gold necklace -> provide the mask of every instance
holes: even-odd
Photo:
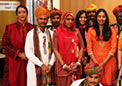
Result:
[[[99,43],[100,46],[103,47],[105,46],[105,42],[100,40]]]

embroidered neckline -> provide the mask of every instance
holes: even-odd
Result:
[[[45,32],[47,36],[48,44],[48,48],[49,56],[49,60],[51,57],[52,49],[51,45],[51,41],[48,29],[46,28],[45,27]],[[45,38],[43,38],[44,40],[43,44],[44,50],[44,54],[47,54],[46,45],[46,36],[42,36]],[[41,52],[40,50],[40,58],[43,63]],[[39,33],[37,31],[37,35],[38,39],[39,39]],[[40,41],[41,40],[39,40],[39,41]]]

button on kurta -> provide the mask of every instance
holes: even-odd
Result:
[[[74,42],[74,39],[72,39],[72,42]]]
[[[74,53],[74,49],[72,49],[72,53]]]

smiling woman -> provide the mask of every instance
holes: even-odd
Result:
[[[66,12],[63,17],[63,24],[60,25],[56,30],[53,37],[53,47],[54,53],[56,57],[56,59],[57,59],[55,64],[56,66],[55,65],[56,75],[56,85],[59,86],[70,86],[72,82],[80,77],[81,73],[81,59],[83,55],[83,50],[84,46],[81,35],[80,34],[79,30],[74,27],[75,25],[75,20],[73,15],[72,12]]]
[[[100,65],[104,68],[102,77],[101,78],[101,83],[106,86],[112,86],[114,83],[115,82],[117,69],[116,60],[115,54],[117,46],[117,36],[116,31],[113,27],[109,27],[109,21],[107,13],[104,9],[99,9],[96,14],[95,19],[93,26],[93,27],[90,28],[88,32],[88,38],[87,45],[88,43],[87,47],[88,53],[90,56],[91,60],[90,62],[95,64],[99,64]]]
[[[25,55],[24,48],[25,43],[26,35],[28,32],[29,31],[33,28],[34,28],[34,26],[28,23],[27,20],[28,11],[26,7],[22,5],[20,5],[16,8],[16,12],[17,22],[13,23],[15,24],[10,24],[6,25],[6,29],[2,39],[2,44],[3,50],[4,50],[6,55],[5,59],[4,74],[4,78],[3,76],[4,82],[4,86],[25,86],[26,84],[26,69],[27,59]]]

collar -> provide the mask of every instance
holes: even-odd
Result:
[[[39,32],[45,33],[45,30],[47,29],[46,27],[44,31],[40,30],[39,26],[38,28],[37,26],[37,32],[41,33]]]
[[[22,26],[23,26],[23,24],[18,21],[17,20],[16,24]],[[27,21],[24,25],[25,26],[29,24],[28,23]]]
[[[52,26],[50,29],[51,31],[55,31],[57,29]]]

